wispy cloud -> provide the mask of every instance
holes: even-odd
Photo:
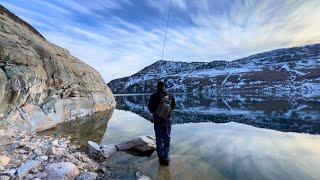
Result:
[[[235,0],[231,1],[191,0],[172,0],[170,5],[170,0],[143,0],[139,1],[121,0],[106,0],[82,1],[69,1],[55,0],[45,1],[31,0],[26,3],[21,0],[0,0],[2,4],[37,28],[48,40],[61,46],[69,49],[71,53],[97,69],[107,81],[132,74],[161,58],[161,50],[165,20],[170,6],[173,10],[171,16],[165,55],[165,59],[172,60],[197,61],[206,61],[220,59],[231,60],[259,52],[279,48],[320,42],[320,0],[286,0],[282,1],[274,0],[265,1],[259,0]]]

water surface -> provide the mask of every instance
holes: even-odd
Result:
[[[144,174],[156,179],[159,177],[168,176],[172,179],[194,179],[192,177],[203,179],[310,179],[319,179],[320,175],[320,137],[315,135],[283,132],[255,127],[248,125],[233,122],[227,123],[219,123],[204,122],[200,123],[195,123],[175,124],[172,128],[172,139],[171,156],[174,162],[171,167],[167,170],[158,167],[155,154],[148,158],[141,160],[141,157],[135,159],[129,158],[125,161],[120,162],[138,166]],[[104,144],[111,144],[126,140],[133,136],[153,134],[153,124],[144,118],[131,112],[116,109],[108,125],[108,129],[101,143]]]
[[[172,121],[171,164],[168,168],[160,167],[155,153],[148,157],[138,157],[125,153],[120,153],[108,160],[109,172],[119,179],[135,179],[135,174],[138,170],[154,179],[263,179],[320,179],[320,128],[319,123],[320,111],[320,103],[318,98],[261,96],[257,94],[217,95],[188,94],[175,95],[177,103],[177,107],[173,113]],[[116,96],[117,107],[109,121],[112,112],[105,114],[100,114],[73,122],[65,123],[46,133],[61,134],[71,136],[73,140],[84,146],[89,139],[103,144],[115,144],[140,135],[154,135],[153,125],[150,121],[151,115],[147,110],[148,95],[129,95]]]

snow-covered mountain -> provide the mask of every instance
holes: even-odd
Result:
[[[135,74],[131,76],[113,80],[108,84],[112,91],[117,94],[130,93],[148,93],[154,91],[157,80],[161,78],[166,82],[168,90],[172,92],[199,92],[204,93],[219,92],[242,91],[256,91],[275,94],[297,94],[307,96],[320,96],[320,44],[314,44],[305,46],[274,50],[254,55],[229,62],[225,61],[199,62],[185,63],[187,62],[158,61]]]

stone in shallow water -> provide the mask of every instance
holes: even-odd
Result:
[[[115,145],[102,145],[102,156],[106,158],[107,159],[113,155],[117,152],[117,149]]]
[[[47,174],[47,179],[51,180],[64,179],[73,179],[80,174],[79,169],[73,164],[69,162],[63,162],[59,163],[55,163],[48,165],[45,169],[45,174]]]
[[[136,172],[136,179],[139,180],[151,180],[150,177],[146,176],[147,175],[142,175],[140,171]]]
[[[101,153],[101,149],[100,145],[99,145],[96,143],[92,141],[88,141],[88,153],[91,158],[92,156],[92,158],[97,160],[101,158],[102,154]]]
[[[119,151],[125,151],[132,150],[134,155],[150,155],[155,151],[156,147],[155,138],[152,136],[138,136],[140,137],[135,137],[129,141],[118,144],[116,146]]]
[[[146,176],[147,175],[143,175],[141,176],[136,180],[151,180],[150,177]]]

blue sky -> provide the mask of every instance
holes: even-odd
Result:
[[[107,82],[115,78],[130,75],[160,59],[161,55],[165,23],[169,8],[170,0],[50,0],[0,0],[1,4],[32,25],[51,42],[68,49],[72,54],[98,70]],[[231,60],[260,52],[277,48],[296,46],[320,42],[320,0],[172,0],[172,11],[167,38],[167,45],[164,59],[178,61],[198,61]]]

